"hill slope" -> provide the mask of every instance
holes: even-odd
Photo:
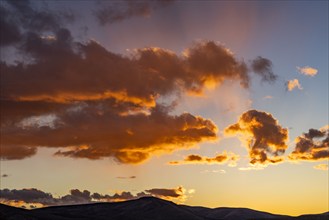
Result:
[[[320,220],[324,219],[328,219],[328,213],[317,215],[311,215],[296,217],[277,215],[244,208],[216,208],[214,209],[202,207],[195,207],[183,205],[178,205],[172,202],[152,197],[146,197],[135,200],[112,203],[97,203],[81,205],[59,206],[49,207],[30,210],[22,209],[0,204],[0,219],[9,220],[68,220],[72,219],[87,220],[101,220],[105,219],[118,220],[186,220],[232,220],[265,219],[289,220],[296,219],[300,220],[307,219],[316,219]]]

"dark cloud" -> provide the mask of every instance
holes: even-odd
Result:
[[[288,132],[287,128],[282,128],[277,121],[272,115],[268,113],[255,110],[249,110],[241,115],[237,123],[232,125],[225,129],[226,134],[231,135],[240,135],[241,140],[245,143],[248,150],[251,164],[260,164],[275,163],[279,162],[283,160],[280,156],[284,153],[287,148]]]
[[[7,174],[2,174],[1,177],[4,178],[9,177],[9,175]]]
[[[168,163],[172,165],[191,164],[222,164],[228,162],[230,166],[235,166],[236,162],[239,158],[239,156],[231,152],[228,153],[224,151],[223,153],[219,154],[218,154],[214,157],[206,157],[194,154],[186,156],[183,161],[172,161]]]
[[[160,7],[165,7],[175,1],[173,0],[151,0],[137,1],[121,0],[123,1],[107,2],[101,2],[100,7],[95,11],[95,15],[99,23],[102,25],[110,24],[128,19],[132,17],[142,16],[143,17],[149,17],[152,13],[152,12]]]
[[[41,35],[47,32],[51,32],[59,30],[63,25],[63,24],[73,20],[75,18],[71,13],[63,11],[62,12],[49,10],[47,7],[41,7],[37,8],[35,4],[34,6],[31,1],[26,0],[4,0],[0,6],[0,21],[1,23],[0,46],[8,46],[16,44],[22,43],[28,35],[30,33]]]
[[[135,176],[127,176],[129,177],[121,176],[116,177],[119,179],[134,179],[137,177]]]
[[[33,156],[34,155],[37,153],[37,148],[35,147],[20,145],[2,145],[2,136],[1,139],[1,151],[0,153],[1,159],[8,160],[17,160],[22,159]],[[3,135],[2,133],[1,136]]]
[[[40,10],[27,1],[7,1],[0,7],[8,16],[2,18],[12,28],[17,28],[20,37],[15,40],[22,58],[13,63],[1,59],[0,66],[1,149],[1,159],[21,159],[34,155],[39,147],[49,147],[58,148],[55,155],[79,158],[99,159],[105,157],[112,157],[122,163],[142,163],[155,153],[164,153],[191,147],[200,142],[217,139],[217,128],[213,121],[187,113],[171,115],[174,105],[170,103],[158,103],[170,96],[177,100],[182,94],[201,94],[204,90],[225,80],[233,80],[248,88],[252,68],[243,62],[236,59],[228,49],[221,45],[211,41],[200,42],[187,49],[182,56],[161,48],[146,48],[138,49],[128,57],[113,53],[95,41],[83,42],[76,42],[69,29],[62,25],[69,15],[49,10]],[[257,68],[253,68],[264,80],[273,81],[268,75],[271,70],[271,63],[263,58],[257,58]],[[140,4],[128,1],[127,4]]]
[[[157,197],[166,199],[171,198],[179,198],[184,197],[185,192],[186,190],[182,187],[180,185],[180,187],[172,189],[156,188],[150,189],[145,191],[150,194]]]
[[[17,190],[18,189],[0,189],[0,203],[22,206],[31,205],[45,206],[62,205],[66,205],[83,204],[97,202],[111,202],[124,201],[128,200],[135,199],[146,196],[151,196],[158,197],[163,199],[184,201],[187,196],[186,189],[180,186],[179,187],[170,189],[160,188],[156,188],[143,191],[138,193],[134,196],[131,192],[125,191],[111,195],[106,194],[92,193],[90,191],[86,190],[81,191],[77,189],[70,190],[70,193],[61,197],[54,197],[53,195],[34,188]]]
[[[252,69],[256,74],[260,75],[263,81],[269,82],[273,82],[277,79],[277,75],[274,74],[272,68],[272,62],[268,59],[258,56],[257,58],[252,61],[252,66],[251,64]]]
[[[40,190],[33,188],[29,189],[24,189],[18,190],[14,189],[12,190],[6,189],[0,190],[0,201],[3,202],[2,200],[8,200],[8,201],[12,200],[16,200],[23,201],[27,203],[41,203],[47,205],[49,205],[55,202],[55,200],[51,194],[50,193],[46,193]]]
[[[296,143],[294,151],[288,156],[292,160],[311,160],[309,161],[325,160],[329,158],[329,128],[327,125],[326,127],[319,129],[320,130],[311,128],[307,133],[304,133],[300,136],[296,138],[295,143]]]

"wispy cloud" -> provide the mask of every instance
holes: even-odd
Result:
[[[299,72],[300,73],[304,75],[310,76],[314,76],[317,75],[318,71],[317,69],[309,66],[305,66],[303,67],[296,67]]]
[[[226,171],[222,169],[220,170],[205,170],[200,173],[214,173],[225,174],[226,172]]]
[[[229,164],[229,166],[236,166],[236,161],[239,160],[239,156],[231,152],[227,153],[226,151],[222,152],[224,153],[218,154],[214,157],[207,157],[194,154],[186,156],[183,161],[172,161],[168,163],[171,165],[175,165],[194,164],[222,164],[228,162]]]
[[[328,164],[317,164],[319,165],[315,165],[314,168],[320,170],[327,171],[328,169]]]
[[[122,179],[134,179],[137,177],[135,176],[129,176],[127,177],[123,176],[119,176],[115,178]]]
[[[241,171],[248,171],[257,170],[255,171],[259,170],[263,170],[264,168],[264,166],[249,166],[247,167],[239,167],[238,169]]]
[[[164,7],[174,2],[174,0],[145,0],[143,1],[101,1],[99,8],[95,10],[95,15],[99,23],[102,25],[110,24],[128,19],[132,17],[149,17],[157,8]]]

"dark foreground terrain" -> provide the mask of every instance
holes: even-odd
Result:
[[[195,207],[175,204],[175,203],[151,197],[146,197],[135,200],[112,203],[99,203],[80,205],[58,206],[28,210],[22,209],[0,204],[0,220],[67,220],[71,219],[82,220],[136,220],[160,220],[164,219],[169,220],[221,220],[248,220],[274,219],[281,220],[320,220],[329,219],[329,212],[323,214],[313,215],[305,215],[297,217],[278,215],[242,208],[215,208]]]

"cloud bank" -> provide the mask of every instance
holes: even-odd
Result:
[[[260,164],[265,165],[271,163],[277,163],[282,161],[283,159],[281,156],[285,151],[287,149],[288,131],[286,128],[282,128],[277,120],[270,114],[265,112],[254,110],[249,110],[241,115],[237,123],[229,126],[225,130],[226,135],[237,135],[244,144],[248,150],[249,155],[251,164]]]
[[[93,193],[87,190],[80,191],[79,189],[71,189],[69,194],[59,197],[54,197],[51,193],[47,193],[40,190],[34,188],[26,189],[0,189],[0,203],[17,206],[23,206],[27,207],[31,205],[37,205],[38,207],[49,206],[66,205],[83,204],[97,202],[114,202],[130,200],[139,198],[147,196],[152,196],[172,201],[184,202],[190,193],[195,191],[193,190],[186,190],[184,187],[180,186],[175,188],[154,188],[150,189],[140,192],[135,195],[128,191],[124,191],[120,193],[116,193],[112,195],[105,194]]]

